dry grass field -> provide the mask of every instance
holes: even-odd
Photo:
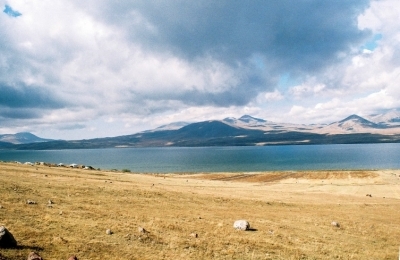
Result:
[[[370,171],[281,172],[249,173],[191,174],[140,174],[20,165],[0,162],[0,225],[4,225],[15,237],[20,246],[10,249],[0,249],[1,255],[7,259],[25,259],[30,251],[37,251],[45,260],[56,259],[66,259],[72,254],[76,254],[80,260],[85,259],[398,259],[400,240],[400,170]],[[247,219],[250,223],[253,231],[235,231],[232,226],[236,219]],[[150,233],[140,233],[137,227],[144,227]],[[340,227],[331,226],[332,221],[340,222]],[[37,204],[26,204],[27,200],[34,200]],[[111,229],[112,235],[106,234],[106,229]],[[55,203],[48,207],[48,200]],[[191,236],[195,232],[197,237]]]

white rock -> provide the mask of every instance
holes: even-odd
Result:
[[[331,225],[335,227],[340,227],[340,224],[337,222],[333,221],[332,223],[331,221]]]
[[[236,220],[233,225],[233,227],[237,230],[241,230],[245,231],[249,229],[250,229],[250,225],[248,221],[244,220]]]

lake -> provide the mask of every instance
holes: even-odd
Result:
[[[28,151],[0,150],[0,160],[5,161],[36,162],[62,163],[67,164],[76,163],[103,169],[128,169],[134,172],[141,172],[145,173],[154,172],[166,173],[171,172],[244,172],[290,170],[330,170],[379,169],[400,169],[400,144],[355,144],[321,145],[295,145],[252,147],[174,147],[152,148],[129,148],[95,149]]]

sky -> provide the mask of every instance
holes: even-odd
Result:
[[[400,6],[397,0],[338,0],[332,1],[310,0],[251,1],[223,0],[216,1],[106,0],[43,0],[39,1],[21,0],[0,0],[0,6],[3,10],[0,15],[0,134],[23,132],[31,132],[41,137],[69,140],[132,134],[174,122],[192,122],[241,116],[246,114],[274,122],[311,124],[336,122],[352,114],[364,116],[400,108]]]

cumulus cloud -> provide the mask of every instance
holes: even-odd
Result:
[[[313,84],[306,84],[298,85],[293,87],[289,90],[289,94],[293,96],[296,99],[298,99],[310,96],[314,96],[318,95],[323,92],[326,86],[322,84],[315,83]]]
[[[274,90],[276,91],[266,93],[264,96],[265,101],[278,101],[283,99],[284,97],[281,92],[278,91],[278,90]]]

